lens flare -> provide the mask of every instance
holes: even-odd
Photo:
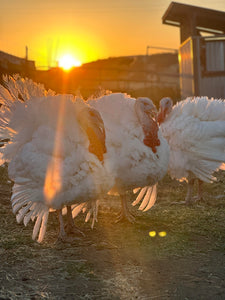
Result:
[[[46,203],[50,205],[54,201],[54,197],[61,191],[62,187],[62,172],[63,174],[62,167],[62,162],[60,158],[61,156],[62,150],[63,130],[64,126],[65,108],[65,98],[63,98],[59,103],[58,113],[56,126],[55,129],[55,136],[54,147],[52,150],[52,154],[51,158],[47,167],[45,181],[43,189],[43,193],[45,197]]]
[[[150,237],[155,237],[156,235],[156,231],[150,231],[149,234]]]
[[[162,231],[157,234],[161,237],[164,237],[168,234],[164,231]]]
[[[160,231],[159,233],[158,231],[158,236],[163,237],[164,237],[168,234],[167,233],[166,231]],[[149,234],[150,237],[156,237],[157,233],[156,231],[150,231]]]
[[[60,164],[56,163],[53,158],[52,160],[48,166],[45,179],[44,188],[43,190],[46,201],[49,205],[55,196],[61,189],[62,184],[61,183],[61,170]]]

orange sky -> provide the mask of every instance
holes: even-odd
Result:
[[[29,50],[28,54],[28,58],[36,61],[36,67],[40,68],[50,66],[55,66],[60,57],[64,54],[70,54],[83,63],[112,56],[121,56],[145,54],[147,45],[154,46],[172,48],[178,48],[179,44],[179,29],[175,27],[162,24],[161,18],[171,2],[170,0],[115,0],[111,1],[105,0],[40,0],[36,1],[26,0],[0,0],[0,50],[22,57],[25,57],[25,46],[27,45]],[[178,2],[225,11],[225,0],[206,0],[188,1],[177,1]]]

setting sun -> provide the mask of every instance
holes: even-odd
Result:
[[[72,55],[68,54],[67,54],[63,56],[59,59],[59,67],[63,68],[65,70],[69,70],[73,67],[76,67],[81,66],[81,62],[75,59]]]

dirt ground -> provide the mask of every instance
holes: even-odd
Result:
[[[224,223],[225,211],[224,199],[225,177],[222,173],[217,184],[206,185],[205,195],[205,202],[190,207],[180,204],[185,196],[186,186],[167,177],[159,184],[157,203],[151,210],[145,213],[138,211],[138,207],[130,208],[136,217],[136,224],[123,223],[115,224],[116,215],[120,207],[120,200],[116,197],[106,197],[101,200],[98,222],[92,231],[89,223],[84,223],[84,216],[79,216],[76,222],[77,226],[85,233],[85,237],[78,238],[71,244],[56,243],[57,237],[58,223],[55,213],[51,214],[46,235],[43,244],[39,244],[31,239],[33,223],[26,227],[22,224],[17,224],[15,217],[12,213],[10,203],[11,185],[6,182],[0,186],[0,261],[1,265],[0,274],[0,299],[114,299],[163,299],[206,300],[225,299],[225,227]]]

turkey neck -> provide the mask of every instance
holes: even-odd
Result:
[[[97,156],[98,159],[102,162],[104,157],[103,156],[106,151],[105,141],[104,139],[104,144],[102,141],[91,127],[89,127],[86,129],[86,133],[88,137],[89,141],[89,147],[88,149],[90,153],[92,153]]]
[[[138,119],[141,125],[145,136],[143,140],[143,142],[144,144],[152,149],[153,153],[156,153],[157,151],[156,146],[158,146],[160,145],[160,141],[158,137],[158,132],[159,128],[156,121],[151,117],[150,118],[149,114],[142,109],[143,110],[136,110],[136,114],[137,112]]]

